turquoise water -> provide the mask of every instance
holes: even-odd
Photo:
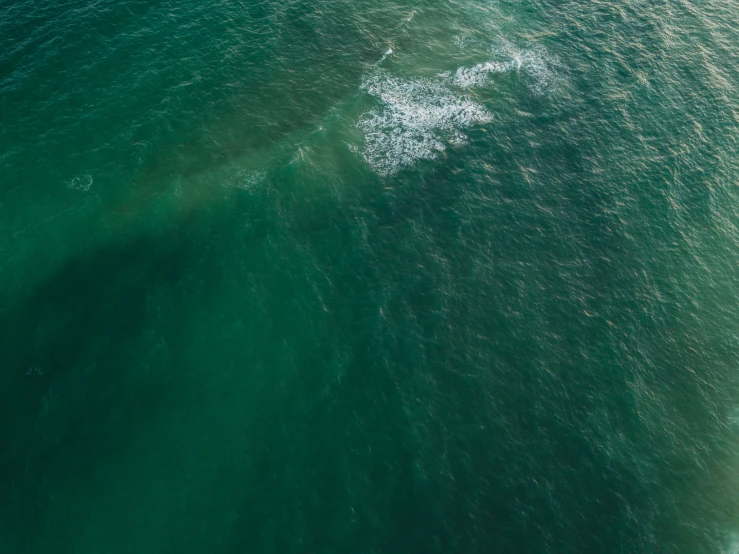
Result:
[[[358,0],[272,1],[4,0],[0,10],[0,552],[30,554],[304,552],[400,553],[549,552],[739,553],[739,6],[719,0],[606,1]]]

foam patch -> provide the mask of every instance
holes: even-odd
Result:
[[[241,170],[228,181],[230,186],[244,190],[249,190],[263,183],[266,178],[266,172],[262,171],[255,171]]]
[[[383,71],[376,71],[364,79],[361,88],[379,101],[380,106],[362,115],[357,123],[365,138],[362,158],[381,175],[391,175],[421,159],[433,159],[449,145],[458,146],[466,143],[467,137],[464,131],[477,124],[489,122],[493,116],[484,106],[473,99],[466,90],[487,85],[490,75],[515,72],[534,94],[542,95],[552,90],[559,82],[560,78],[554,69],[558,64],[557,59],[548,55],[545,50],[536,47],[522,51],[507,43],[491,50],[493,60],[470,67],[460,67],[454,72],[442,72],[434,78],[405,80],[394,77]]]
[[[444,78],[405,80],[393,77],[383,72],[376,72],[365,79],[361,88],[379,100],[379,107],[360,116],[358,126],[366,135],[362,155],[366,162],[381,175],[391,175],[421,159],[434,159],[448,144],[457,145],[464,144],[467,138],[463,131],[474,125],[491,121],[493,115],[485,108],[467,95],[458,93],[444,83]]]
[[[561,80],[560,73],[554,70],[559,64],[558,58],[548,54],[544,49],[536,48],[521,50],[509,45],[505,45],[492,49],[493,60],[470,67],[459,67],[455,73],[447,72],[439,75],[455,86],[463,89],[486,86],[490,75],[513,72],[517,73],[534,94],[542,95],[552,90]]]
[[[453,75],[447,74],[442,74],[442,76],[451,78],[455,86],[462,88],[478,87],[485,85],[489,74],[504,73],[519,70],[522,65],[522,58],[517,58],[507,62],[487,62],[470,68],[460,67]]]
[[[81,191],[88,191],[91,189],[93,182],[93,177],[90,175],[79,175],[67,181],[68,188]]]
[[[561,68],[560,60],[542,47],[536,46],[521,50],[508,43],[492,49],[493,56],[515,60],[517,64],[517,72],[521,74],[521,79],[526,83],[530,91],[538,95],[543,95],[553,91],[562,84],[562,73],[556,69]]]

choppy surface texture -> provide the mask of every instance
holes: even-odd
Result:
[[[739,552],[739,9],[734,1],[692,1],[260,0],[245,1],[19,0],[0,3],[0,553],[20,554],[308,552],[315,553],[651,552],[734,553]]]

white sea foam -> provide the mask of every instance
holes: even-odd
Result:
[[[468,41],[469,40],[467,36],[463,35],[458,35],[453,38],[454,45],[455,44],[460,47],[464,46]]]
[[[462,88],[478,87],[486,84],[489,74],[504,73],[521,69],[521,59],[515,59],[507,62],[497,62],[495,61],[479,64],[469,68],[465,67],[460,67],[451,77],[455,86]],[[445,77],[450,74],[444,74]]]
[[[230,181],[230,186],[244,190],[249,190],[263,183],[266,177],[266,172],[262,171],[258,171],[240,170]]]
[[[439,75],[449,81],[455,86],[465,89],[469,88],[486,86],[490,75],[513,72],[521,75],[531,91],[538,95],[542,95],[553,89],[561,79],[555,69],[559,64],[558,59],[539,47],[526,50],[520,50],[508,45],[492,49],[493,60],[470,67],[459,67],[455,73],[447,72]]]
[[[92,186],[93,182],[93,177],[90,175],[79,175],[67,181],[67,186],[72,189],[82,191],[89,191]]]
[[[519,49],[507,43],[492,50],[493,57],[507,57],[516,61],[517,65],[516,71],[520,73],[522,79],[534,94],[543,95],[555,91],[563,82],[561,63],[558,57],[549,53],[546,49],[536,46],[524,49]]]
[[[492,60],[469,67],[460,67],[454,72],[439,73],[435,78],[406,80],[394,77],[383,71],[375,71],[363,80],[362,89],[379,101],[379,107],[363,114],[357,124],[364,133],[363,159],[382,175],[389,175],[422,159],[433,159],[449,145],[456,146],[466,143],[465,131],[476,124],[489,122],[493,116],[483,105],[475,101],[466,90],[485,86],[493,74],[516,73],[534,94],[541,95],[550,92],[561,81],[556,68],[560,62],[539,46],[521,50],[508,43],[491,49]],[[383,59],[393,51],[389,49]]]
[[[377,63],[379,64],[383,62],[387,57],[393,54],[393,52],[392,48],[389,47]]]
[[[380,106],[362,115],[357,126],[363,131],[365,140],[362,155],[366,162],[382,175],[389,175],[422,159],[432,159],[445,149],[447,143],[457,145],[466,143],[465,130],[476,124],[489,122],[493,115],[483,106],[466,95],[454,91],[440,79],[425,79],[405,80],[393,77],[383,72],[375,72],[363,80],[362,88],[379,101]]]

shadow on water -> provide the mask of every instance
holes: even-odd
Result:
[[[218,283],[221,269],[216,263],[203,270],[202,255],[209,250],[209,232],[196,221],[203,214],[195,214],[173,232],[160,236],[147,236],[128,243],[109,244],[66,262],[29,298],[5,311],[0,321],[2,372],[0,442],[3,446],[0,466],[3,476],[2,519],[26,547],[44,525],[44,517],[58,509],[54,504],[52,482],[83,482],[97,465],[118,455],[127,443],[127,434],[136,430],[131,421],[145,421],[168,405],[168,396],[176,392],[177,368],[183,365],[176,348],[166,349],[165,344],[177,321],[178,301],[161,302],[162,295],[178,298],[184,307],[183,286],[197,272],[197,288],[204,292]]]

